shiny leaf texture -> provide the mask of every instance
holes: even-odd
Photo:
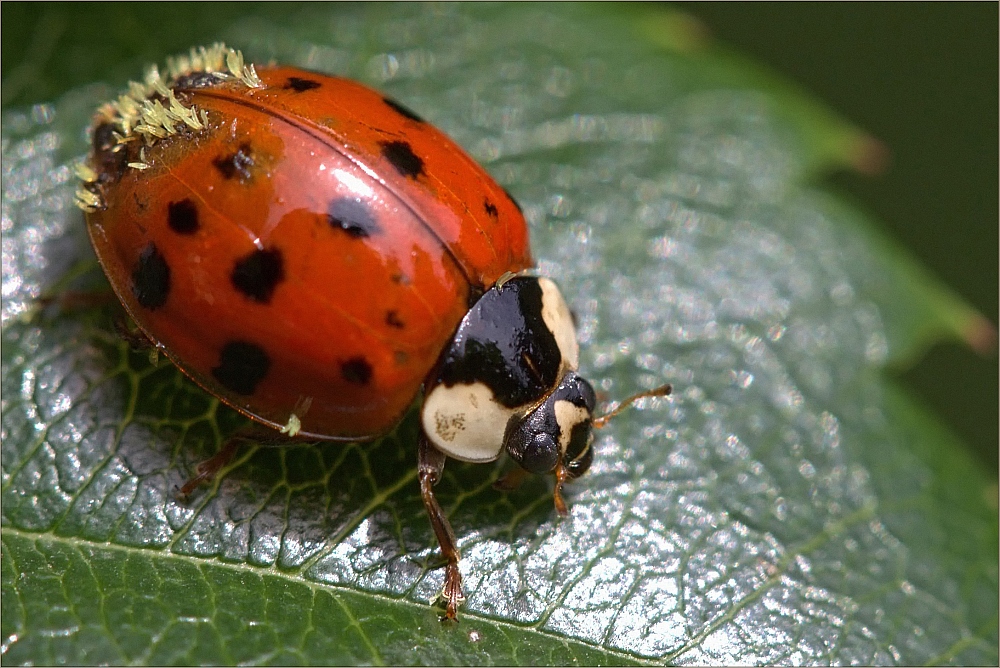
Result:
[[[452,134],[522,203],[529,221],[541,273],[557,278],[579,318],[582,367],[606,400],[671,381],[673,397],[645,400],[597,435],[594,469],[569,488],[570,516],[560,520],[552,509],[550,481],[534,480],[508,494],[489,487],[505,466],[448,465],[438,493],[459,537],[468,597],[460,625],[442,625],[432,604],[443,579],[416,483],[414,414],[378,444],[246,448],[220,479],[181,504],[174,492],[242,421],[163,362],[127,350],[111,327],[112,304],[66,304],[39,308],[40,295],[106,288],[72,203],[72,164],[85,150],[84,128],[95,105],[115,90],[109,83],[74,88],[52,104],[5,114],[3,128],[2,664],[632,664],[997,663],[997,519],[994,488],[941,427],[884,379],[883,369],[916,355],[930,339],[969,336],[979,318],[875,232],[862,213],[825,193],[817,182],[824,170],[865,162],[873,142],[812,100],[703,40],[678,15],[582,5],[371,5],[294,7],[267,20],[249,15],[219,35],[256,62],[274,60],[358,78],[386,92]]]

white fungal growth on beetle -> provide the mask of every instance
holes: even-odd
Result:
[[[116,144],[108,150],[116,152],[129,142],[140,140],[147,146],[175,135],[185,128],[197,132],[209,127],[209,119],[206,111],[192,104],[186,104],[174,94],[174,86],[181,78],[194,74],[208,74],[222,82],[233,80],[253,89],[264,87],[252,64],[246,64],[240,51],[227,47],[221,42],[208,47],[192,48],[188,54],[167,59],[165,77],[155,65],[148,68],[142,82],[132,81],[118,98],[101,106],[96,114],[93,127],[112,124],[111,136]],[[82,182],[76,193],[76,204],[85,211],[92,212],[104,206],[99,187],[99,175],[91,165],[84,165],[88,171],[76,171]],[[153,167],[144,159],[126,162],[127,167],[141,171]]]

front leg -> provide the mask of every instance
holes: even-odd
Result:
[[[460,556],[452,528],[433,494],[433,486],[440,480],[446,460],[445,455],[431,445],[427,438],[422,434],[420,440],[418,455],[418,472],[422,497],[427,512],[443,556],[446,560],[444,587],[441,596],[445,599],[446,605],[445,618],[457,621],[457,608],[464,599],[461,574],[458,567]]]

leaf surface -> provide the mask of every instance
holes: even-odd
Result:
[[[27,318],[39,294],[56,289],[104,286],[73,202],[72,162],[85,151],[83,131],[92,108],[113,89],[103,84],[74,88],[50,105],[5,112],[3,130],[2,663],[282,664],[997,663],[997,557],[995,489],[942,428],[883,378],[886,364],[905,362],[935,338],[967,336],[981,326],[977,316],[878,234],[865,216],[816,185],[822,171],[858,161],[871,141],[811,100],[736,57],[691,38],[676,15],[558,5],[375,5],[296,7],[236,21],[220,35],[254,61],[276,60],[361,79],[401,101],[454,136],[520,201],[529,220],[540,271],[557,279],[578,315],[583,372],[607,399],[672,381],[673,397],[647,400],[598,434],[594,467],[569,489],[570,517],[554,515],[549,481],[535,480],[506,495],[489,487],[504,466],[449,465],[438,493],[459,537],[468,598],[459,626],[442,626],[432,605],[443,578],[415,479],[416,415],[378,444],[246,448],[222,477],[184,504],[173,493],[242,421],[169,366],[127,351],[114,335],[108,306],[51,309]]]

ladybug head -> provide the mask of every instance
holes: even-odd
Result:
[[[568,512],[561,494],[561,485],[584,474],[592,464],[593,454],[591,446],[594,428],[602,428],[615,416],[639,398],[650,396],[666,396],[672,391],[669,384],[629,397],[613,410],[597,419],[593,415],[596,403],[595,393],[590,383],[573,371],[568,371],[563,377],[556,390],[535,408],[523,416],[514,416],[509,420],[504,436],[504,446],[510,456],[526,471],[538,474],[553,473],[556,477],[554,499],[557,510],[562,514]]]
[[[567,371],[554,392],[535,408],[523,416],[515,415],[508,422],[504,436],[504,447],[510,456],[523,468],[532,473],[542,474],[555,472],[562,480],[574,479],[586,472],[591,463],[592,419],[596,401],[595,393],[589,382],[573,371]]]

